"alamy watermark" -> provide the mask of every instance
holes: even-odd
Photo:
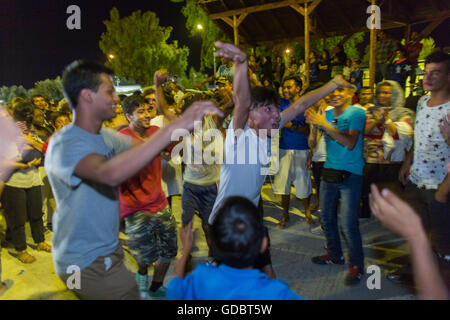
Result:
[[[71,14],[68,18],[66,22],[66,25],[69,30],[81,30],[81,10],[79,6],[75,5],[71,5],[67,8],[66,12],[67,14]]]
[[[367,20],[366,22],[367,28],[371,30],[374,29],[381,29],[381,12],[380,8],[376,5],[372,5],[368,7],[366,11],[370,16]]]
[[[370,265],[367,269],[367,274],[371,275],[367,278],[366,285],[369,290],[381,290],[381,270],[379,266],[375,265]]]

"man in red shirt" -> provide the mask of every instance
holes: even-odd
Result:
[[[142,298],[165,298],[165,289],[162,285],[171,261],[177,255],[177,237],[176,222],[161,186],[161,156],[157,156],[143,169],[137,174],[120,185],[119,189],[120,195],[119,201],[120,205],[120,218],[125,219],[126,233],[130,240],[129,247],[136,254],[139,269],[136,275],[137,284]],[[129,126],[123,129],[118,133],[131,137],[134,143],[142,143],[160,129],[150,125],[151,119],[156,116],[156,108],[150,105],[142,95],[134,95],[125,99],[123,103],[123,109],[126,117],[129,122]],[[148,268],[155,262],[151,287],[148,286]]]

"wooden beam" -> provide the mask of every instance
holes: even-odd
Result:
[[[369,67],[369,86],[372,90],[374,87],[375,81],[375,77],[376,59],[375,61],[376,55],[376,47],[377,29],[373,27],[370,31],[370,46]],[[371,0],[371,5],[376,5],[376,0]]]
[[[310,49],[310,15],[309,11],[308,4],[304,3],[304,14],[305,12],[304,18],[304,22],[305,42],[305,79],[307,84],[309,84],[310,63],[309,59]]]
[[[445,12],[444,12],[440,14],[439,14],[434,21],[429,24],[419,35],[420,40],[421,39],[425,38],[435,29],[443,22],[448,18],[449,14]]]
[[[228,17],[242,14],[247,12],[247,14],[257,12],[271,10],[289,6],[293,4],[293,0],[285,0],[283,1],[252,6],[244,8],[225,11],[208,15],[211,20],[220,19],[223,17]],[[307,3],[312,0],[295,0],[294,3],[299,4]]]
[[[310,15],[314,10],[321,2],[321,0],[314,0],[312,4],[310,5],[309,5],[308,9]]]

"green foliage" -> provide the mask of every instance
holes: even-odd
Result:
[[[14,85],[9,87],[5,86],[4,86],[0,88],[0,100],[6,103],[10,103],[14,97],[16,97],[29,98],[28,91],[22,86],[18,86]]]
[[[179,77],[179,82],[182,87],[186,89],[193,89],[195,85],[203,81],[208,77],[207,75],[202,73],[203,72],[198,72],[192,67],[191,67],[189,72],[189,76],[188,77],[184,76],[180,78]]]
[[[55,101],[59,101],[63,99],[64,98],[62,86],[62,81],[60,77],[59,76],[55,79],[48,79],[41,81],[39,81],[35,83],[35,87],[29,90],[29,95],[30,97],[34,95],[41,95],[50,97],[51,99]]]
[[[118,8],[113,8],[110,13],[110,20],[104,21],[107,31],[101,35],[101,39],[99,43],[100,48],[106,56],[114,55],[114,58],[109,58],[106,66],[112,68],[118,77],[132,80],[144,87],[153,83],[153,76],[156,70],[163,68],[168,69],[171,74],[184,74],[188,64],[187,59],[189,55],[189,51],[188,47],[178,48],[177,40],[172,43],[167,42],[172,31],[172,27],[163,27],[159,26],[159,19],[154,12],[148,11],[143,13],[139,10],[132,13],[132,15],[124,18],[120,18]]]
[[[435,48],[435,42],[433,38],[429,37],[430,38],[425,38],[420,41],[423,46],[419,56],[419,60],[425,60],[427,56],[433,52],[434,52]]]
[[[230,42],[230,40],[214,23],[207,15],[203,9],[198,5],[196,0],[170,0],[177,3],[184,2],[186,3],[181,12],[186,18],[186,27],[190,32],[190,36],[193,37],[200,36],[202,40],[201,53],[201,67],[200,71],[204,71],[205,68],[213,69],[214,65],[214,60],[213,56],[215,45],[214,47],[214,42],[220,40]],[[197,28],[198,24],[202,26],[202,31]]]
[[[351,38],[346,41],[344,45],[344,50],[348,58],[353,60],[360,58],[360,54],[357,48],[358,44],[364,41],[364,36],[365,36],[364,32],[354,33]],[[327,50],[330,52],[345,36],[339,36],[327,38],[326,42]],[[316,51],[317,53],[321,53],[323,50],[323,39],[316,39],[311,41],[310,45],[312,50]]]

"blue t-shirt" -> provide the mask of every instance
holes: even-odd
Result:
[[[308,144],[308,136],[289,128],[283,127],[281,130],[281,138],[279,146],[280,149],[289,150],[305,150],[309,149]],[[296,125],[302,126],[306,126],[306,120],[305,116],[303,112],[293,119],[292,122]],[[287,109],[290,105],[289,101],[285,99],[281,99],[280,111]]]
[[[107,129],[102,129],[100,134],[92,134],[75,125],[71,124],[63,128],[51,138],[46,156],[45,167],[56,201],[57,209],[53,217],[53,227],[52,252],[56,273],[60,275],[65,275],[69,266],[74,265],[78,266],[81,270],[88,266],[99,257],[113,253],[119,246],[118,236],[119,232],[119,205],[118,188],[105,185],[80,178],[73,173],[79,162],[89,154],[98,154],[109,158],[131,147],[131,139],[118,137],[114,131]]]
[[[326,111],[326,120],[342,132],[347,133],[352,129],[359,130],[359,134],[357,142],[354,148],[351,150],[336,141],[325,134],[326,148],[327,158],[324,167],[339,170],[345,170],[358,175],[362,175],[364,166],[363,149],[363,136],[366,119],[365,111],[360,108],[352,106],[348,106],[346,110],[337,118],[333,114],[333,109]]]
[[[292,291],[284,281],[276,279],[269,279],[267,275],[256,269],[237,269],[222,264],[217,267],[212,265],[201,264],[196,267],[194,271],[183,279],[178,277],[172,278],[169,283],[166,292],[167,299],[172,300],[302,300],[304,299]]]

